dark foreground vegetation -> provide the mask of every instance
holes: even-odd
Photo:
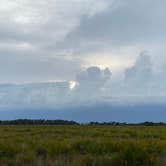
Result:
[[[166,126],[161,124],[156,126],[150,125],[123,125],[119,124],[109,125],[94,124],[88,125],[71,124],[65,125],[43,125],[43,123],[39,125],[30,125],[27,123],[21,123],[26,125],[9,125],[6,121],[5,124],[1,120],[0,133],[0,166],[72,166],[166,166]]]

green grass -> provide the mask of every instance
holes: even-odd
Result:
[[[151,127],[137,126],[67,126],[13,126],[9,125],[7,126],[0,126],[0,166],[64,166],[166,166],[166,126],[155,126]]]

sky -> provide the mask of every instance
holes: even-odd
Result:
[[[166,0],[160,0],[80,0],[0,0],[0,93],[0,105],[17,105],[21,102],[24,105],[42,105],[50,106],[83,105],[89,101],[93,104],[97,102],[110,102],[118,105],[120,104],[138,102],[144,103],[148,102],[165,103],[166,89],[165,81],[166,77],[165,67],[166,61],[166,51],[165,47],[166,39],[166,20]]]

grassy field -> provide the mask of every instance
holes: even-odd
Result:
[[[77,126],[72,125],[60,126],[19,126],[5,125],[7,126],[0,125],[0,166],[74,166],[166,166],[166,126],[155,126],[151,127],[137,126]]]

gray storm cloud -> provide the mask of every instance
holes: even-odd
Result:
[[[91,17],[84,16],[81,19],[80,25],[78,26],[66,36],[66,41],[64,41],[65,47],[70,47],[74,49],[75,46],[80,47],[80,49],[84,49],[89,51],[88,45],[91,44],[91,51],[101,46],[110,47],[111,44],[113,47],[133,45],[138,45],[142,43],[145,45],[149,45],[153,43],[157,45],[161,42],[163,43],[165,40],[165,32],[166,24],[164,18],[166,15],[165,8],[166,2],[163,0],[155,1],[149,0],[143,1],[145,0],[120,0],[118,1],[114,1],[113,5],[111,5],[106,10]]]

